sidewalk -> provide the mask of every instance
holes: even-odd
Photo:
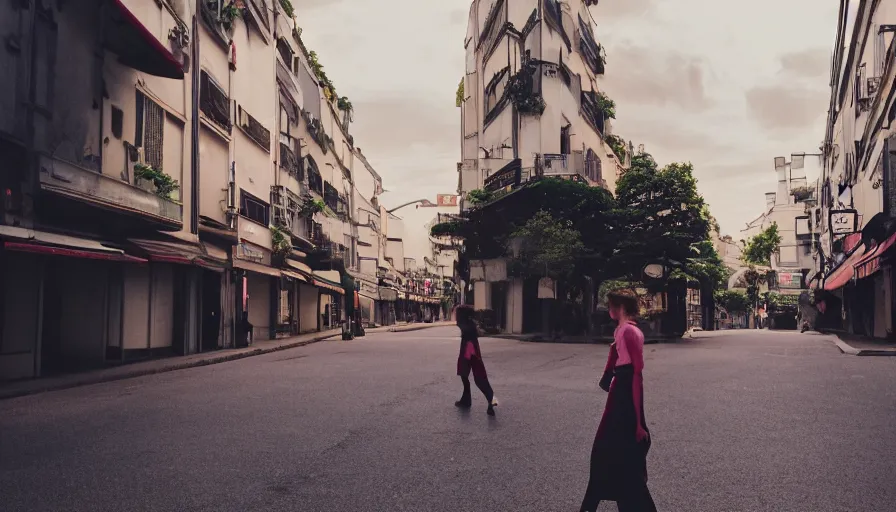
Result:
[[[255,342],[251,347],[235,349],[227,349],[185,356],[178,356],[128,364],[92,371],[51,377],[17,381],[0,385],[0,400],[38,393],[149,375],[231,361],[262,354],[299,347],[327,339],[341,336],[341,328],[292,337],[266,341]]]
[[[890,340],[885,340],[869,338],[863,336],[841,333],[828,332],[824,334],[829,336],[832,342],[845,354],[860,356],[896,356],[896,343]]]
[[[400,323],[395,325],[365,329],[365,334],[372,334],[386,332],[408,332],[439,327],[447,327],[456,326],[455,321],[441,321],[443,322],[424,323],[420,322],[416,323]]]

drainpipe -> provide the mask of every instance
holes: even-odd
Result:
[[[192,21],[192,45],[191,52],[192,66],[191,80],[192,84],[191,123],[191,162],[190,173],[191,183],[190,234],[198,235],[199,210],[200,194],[199,162],[200,116],[199,110],[200,100],[200,39],[199,19],[201,6],[200,2],[196,2],[196,9]]]

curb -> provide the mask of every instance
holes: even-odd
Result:
[[[454,324],[426,324],[428,325],[417,326],[413,326],[415,327],[401,329],[397,328],[390,328],[387,332],[410,332],[427,329],[441,327],[449,327]]]
[[[835,335],[828,335],[831,340],[842,353],[855,356],[871,356],[884,357],[888,356],[892,357],[896,356],[896,350],[878,349],[858,349],[851,346],[837,336]]]
[[[117,381],[187,369],[234,361],[246,358],[301,347],[340,336],[342,334],[330,334],[306,340],[265,348],[258,348],[248,351],[230,354],[225,354],[220,356],[150,369],[139,369],[129,372],[111,375],[84,376],[83,378],[61,383],[49,383],[45,385],[27,389],[5,391],[0,387],[0,401],[25,396],[91,385]],[[34,381],[39,382],[40,378]]]

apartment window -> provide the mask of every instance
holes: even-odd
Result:
[[[499,100],[503,97],[505,88],[509,79],[510,69],[511,68],[507,67],[496,73],[489,83],[486,87],[484,92],[485,100],[485,114],[487,119],[498,104]]]
[[[355,261],[354,254],[352,250],[352,240],[350,235],[344,235],[345,252],[343,261],[346,267],[351,268],[355,268]]]
[[[240,205],[240,215],[265,226],[269,226],[269,205],[261,200],[244,191],[241,190]]]
[[[162,169],[163,156],[164,110],[156,103],[137,90],[136,113],[137,122],[136,127],[135,146],[143,149],[144,163],[156,169]]]
[[[281,37],[277,41],[277,49],[284,63],[294,71],[292,67],[294,64],[294,57],[293,52],[289,44],[286,39]]]
[[[229,133],[231,129],[230,106],[230,99],[224,91],[206,71],[202,71],[200,78],[200,109],[207,117],[217,125]]]
[[[111,106],[111,129],[113,136],[117,139],[121,140],[123,136],[123,112],[119,107]]]
[[[571,139],[570,136],[570,125],[561,128],[560,137],[560,153],[566,155],[570,154]]]

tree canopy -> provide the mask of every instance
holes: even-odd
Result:
[[[618,180],[616,194],[617,206],[614,212],[614,221],[617,229],[616,252],[610,264],[617,276],[638,276],[645,265],[665,260],[682,264],[695,257],[694,245],[708,240],[711,221],[705,202],[697,189],[697,183],[693,175],[693,166],[689,163],[672,163],[660,169],[652,156],[647,153],[641,153],[632,157],[632,165]],[[705,245],[695,249],[698,259],[711,256]]]
[[[583,254],[585,249],[580,232],[576,230],[570,220],[557,218],[543,210],[538,212],[524,224],[513,232],[511,237],[519,242],[518,260],[521,264],[523,273],[531,275],[543,275],[558,278],[565,278],[574,272],[576,262]]]
[[[773,255],[778,253],[782,239],[776,223],[771,223],[773,224],[757,235],[749,239],[746,243],[742,258],[745,262],[754,265],[767,266],[771,266],[771,260]]]
[[[715,293],[715,300],[718,306],[726,311],[730,314],[742,314],[750,311],[751,307],[751,302],[747,294],[737,290],[720,290]]]

